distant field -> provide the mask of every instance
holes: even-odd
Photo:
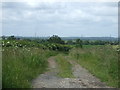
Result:
[[[83,45],[83,48],[87,48],[98,47],[103,47],[105,45]]]

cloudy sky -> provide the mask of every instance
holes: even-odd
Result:
[[[37,36],[47,36],[56,35],[68,37],[69,36],[76,36],[95,37],[99,37],[110,36],[117,37],[118,35],[118,3],[116,2],[56,2],[52,3],[46,2],[36,2],[38,3],[32,2],[33,3],[27,2],[6,2],[2,3],[2,23],[3,29],[2,34],[4,35],[31,36],[35,36],[35,32]]]

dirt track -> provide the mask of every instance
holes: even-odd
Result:
[[[32,84],[33,88],[105,88],[107,87],[104,83],[100,82],[100,80],[88,72],[87,70],[83,68],[73,60],[69,60],[73,67],[72,66],[73,74],[76,77],[74,78],[62,78],[57,76],[57,74],[59,71],[58,66],[57,68],[57,63],[55,61],[55,57],[50,57],[48,60],[49,64],[49,68],[48,68],[49,70],[43,74],[42,74],[32,81]]]

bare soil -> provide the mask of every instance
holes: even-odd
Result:
[[[75,78],[62,78],[57,76],[58,72],[59,72],[59,68],[56,66],[58,66],[56,62],[55,61],[55,57],[51,57],[48,59],[49,65],[48,71],[43,74],[39,75],[37,78],[32,81],[32,87],[35,88],[105,88],[109,87],[105,85],[106,84],[102,82],[97,78],[90,73],[85,69],[78,64],[73,60],[69,60],[69,61],[72,65],[73,74]]]

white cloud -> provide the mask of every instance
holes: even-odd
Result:
[[[2,2],[47,2],[51,3],[58,2],[119,2],[119,0],[28,0],[30,1],[26,0],[2,0]]]
[[[93,27],[94,29],[98,29],[96,27],[103,29],[108,28],[101,25],[110,25],[111,28],[117,24],[117,4],[113,3],[80,3],[76,2],[72,3],[68,2],[56,3],[58,2],[50,3],[32,3],[28,2],[30,3],[5,3],[5,5],[3,5],[3,11],[4,15],[3,18],[6,24],[8,22],[23,24],[21,26],[25,28],[25,27],[29,28],[29,26],[38,27],[36,28],[44,29],[48,28],[60,30],[58,29],[60,28],[64,30],[66,27],[66,29],[70,29],[75,28],[77,31],[80,28],[84,30],[87,25],[92,31]],[[30,29],[32,29],[31,27]]]
[[[32,7],[27,6],[25,7],[25,3],[23,5],[22,3],[17,5],[18,8],[14,9],[16,8],[5,8],[5,13],[3,14],[5,14],[4,18],[8,19],[9,21],[9,19],[14,21],[14,20],[18,21],[16,20],[21,20],[28,21],[26,20],[32,21],[32,20],[36,21],[34,20],[46,21],[47,24],[47,21],[51,21],[52,22],[57,20],[58,18],[58,22],[63,20],[64,21],[68,22],[71,21],[84,21],[82,20],[97,22],[101,22],[99,21],[106,19],[104,20],[108,20],[110,21],[111,19],[111,22],[116,22],[116,18],[115,17],[117,14],[117,7],[113,7],[108,5],[104,3],[100,4],[98,3],[94,3],[89,5],[88,3],[84,4],[83,2],[84,6],[80,6],[81,4],[80,5],[76,3],[75,4],[69,3],[53,3],[55,4],[51,3],[52,4],[48,3],[35,3],[32,5],[31,5]],[[20,8],[20,7],[24,7],[26,8]],[[108,19],[106,18],[111,17]],[[89,7],[84,7],[87,6]],[[27,4],[28,4],[27,2],[26,6]]]

